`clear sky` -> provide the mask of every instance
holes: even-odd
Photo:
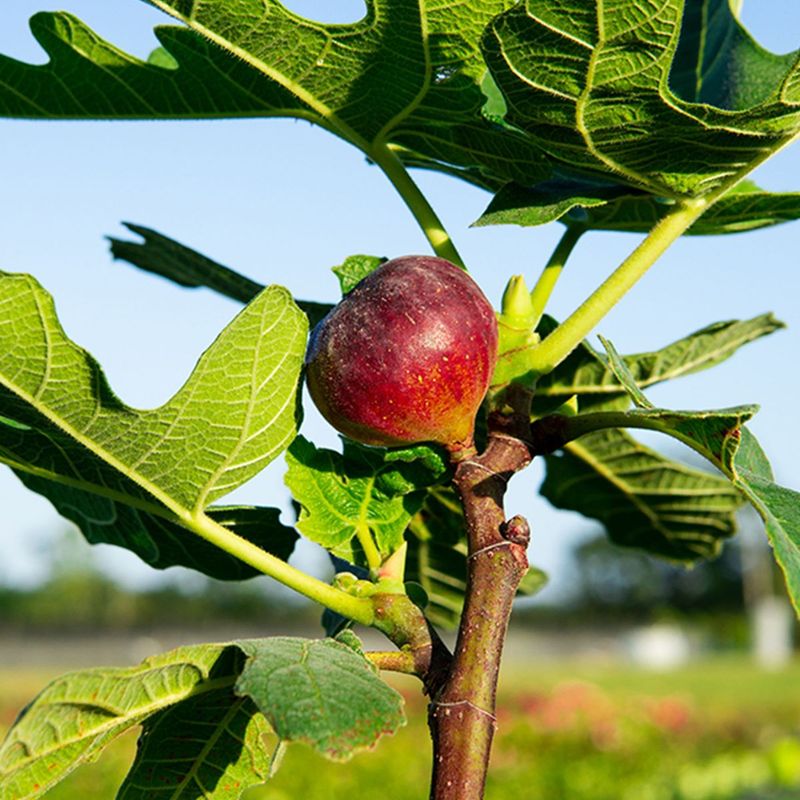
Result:
[[[338,288],[329,268],[355,252],[389,256],[430,252],[425,240],[389,184],[356,150],[304,122],[267,120],[201,122],[39,122],[0,120],[0,270],[33,273],[54,296],[65,331],[101,362],[115,391],[129,404],[145,408],[163,403],[185,380],[201,352],[237,311],[239,306],[207,291],[187,291],[110,259],[103,236],[124,234],[121,219],[152,227],[264,283],[282,283],[300,298],[335,302]],[[796,454],[800,441],[796,420],[797,356],[800,351],[800,225],[793,224],[755,233],[679,242],[598,328],[624,353],[657,348],[717,320],[751,317],[771,309],[791,327],[749,347],[721,367],[649,391],[655,403],[674,408],[710,408],[760,401],[763,410],[751,425],[771,458],[780,482],[800,488]],[[532,283],[563,229],[558,224],[536,229],[505,227],[469,229],[491,198],[485,193],[440,175],[418,174],[417,179],[441,215],[477,280],[495,304],[510,273],[524,273]],[[0,467],[0,581],[34,581],[41,573],[42,555],[64,526],[47,501],[27,491],[8,469]],[[537,467],[513,481],[507,510],[528,515],[533,526],[532,562],[555,574],[555,585],[542,598],[568,582],[565,553],[596,526],[577,515],[553,511],[535,493],[542,474]],[[138,0],[62,0],[57,7],[77,14],[108,40],[142,58],[157,44],[151,28],[170,20]],[[636,244],[635,236],[597,233],[583,239],[555,293],[550,311],[563,319]],[[761,43],[778,53],[800,47],[800,4],[795,0],[749,0],[742,16]],[[0,52],[38,64],[46,59],[28,31],[27,20],[35,11],[56,8],[45,0],[9,0],[3,3]],[[229,498],[288,508],[280,461]],[[772,190],[800,190],[800,145],[762,166],[755,179]],[[361,4],[355,0],[293,0],[285,5],[311,17],[340,22],[358,17]],[[123,582],[146,583],[160,576],[123,550],[101,546],[101,561]],[[303,431],[319,444],[336,445],[335,433],[310,413]],[[672,441],[648,439],[672,454],[677,452]],[[306,547],[300,557],[311,564],[314,553]]]

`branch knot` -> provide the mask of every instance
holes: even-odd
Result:
[[[530,527],[528,521],[522,515],[516,515],[500,525],[500,533],[506,541],[519,545],[526,549],[530,542]]]

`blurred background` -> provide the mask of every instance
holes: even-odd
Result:
[[[529,516],[533,527],[530,561],[551,575],[547,588],[517,608],[509,642],[490,797],[649,800],[800,798],[800,666],[794,656],[795,622],[756,515],[743,514],[741,535],[726,546],[720,558],[689,571],[610,545],[593,521],[551,508],[535,494],[543,474],[537,466],[513,481],[507,509]],[[339,287],[329,268],[355,252],[385,256],[429,251],[424,238],[383,176],[352,148],[308,124],[281,119],[181,123],[36,122],[0,120],[0,270],[31,273],[53,294],[66,332],[100,361],[119,397],[132,406],[153,407],[165,401],[184,381],[201,353],[239,307],[207,291],[187,291],[110,259],[104,236],[134,238],[120,225],[125,220],[153,228],[263,283],[282,283],[304,300],[336,301]],[[265,578],[231,586],[177,568],[156,573],[127,552],[106,546],[91,548],[43,499],[27,491],[10,471],[0,467],[0,732],[47,679],[64,670],[104,663],[126,664],[181,643],[280,633],[321,634],[316,610]],[[600,330],[624,353],[658,348],[717,320],[751,317],[771,309],[791,327],[749,346],[716,369],[649,390],[654,403],[674,408],[712,408],[757,401],[763,408],[752,424],[782,484],[798,488],[795,361],[800,348],[800,270],[796,269],[800,226],[790,225],[743,235],[680,241],[604,322]],[[490,196],[455,180],[423,173],[415,176],[445,222],[477,280],[496,304],[510,273],[524,273],[532,283],[558,239],[561,227],[470,229]],[[429,756],[418,751],[425,706],[414,683],[402,683],[413,722],[401,735],[346,767],[316,763],[313,769],[284,769],[256,798],[357,798],[390,775],[392,798],[421,797]],[[106,39],[142,58],[157,45],[151,29],[170,20],[139,0],[63,0],[58,7],[78,15]],[[635,246],[636,236],[594,233],[582,240],[553,298],[552,315],[563,318]],[[794,50],[800,42],[800,4],[795,0],[749,0],[742,17],[758,40],[777,53]],[[10,0],[3,4],[0,52],[36,64],[47,58],[28,31],[27,19],[38,10],[56,10],[44,0]],[[110,755],[47,797],[112,796],[134,746],[129,736]],[[278,506],[293,520],[279,460],[230,499]],[[753,177],[767,189],[800,190],[800,146],[782,152]],[[285,5],[316,20],[340,22],[358,18],[364,6],[357,0],[292,0]],[[303,432],[320,445],[337,447],[336,433],[310,412]],[[329,570],[325,555],[307,543],[292,559],[320,576]],[[663,438],[641,437],[666,455],[692,461],[690,455]],[[313,758],[300,748],[290,749],[289,766]]]

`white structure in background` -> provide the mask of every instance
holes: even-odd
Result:
[[[741,540],[742,574],[745,605],[750,619],[751,639],[751,650],[756,661],[762,668],[776,670],[787,665],[793,654],[794,613],[784,593],[776,593],[774,561],[766,538],[760,530],[742,523]]]
[[[782,668],[791,660],[793,652],[792,639],[794,620],[794,613],[785,599],[775,596],[767,596],[759,599],[751,609],[753,648],[753,653],[758,663],[762,668],[776,670]]]
[[[633,630],[625,639],[626,650],[630,659],[638,665],[656,670],[668,670],[677,668],[688,662],[692,654],[692,647],[689,637],[679,626],[664,624],[658,624]]]

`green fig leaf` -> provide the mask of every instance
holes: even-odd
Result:
[[[111,253],[114,259],[123,260],[143,270],[166,278],[181,286],[188,288],[207,287],[226,297],[247,304],[265,287],[258,283],[147,227],[125,222],[124,227],[143,238],[141,242],[108,237]]]
[[[692,412],[668,411],[654,408],[640,390],[626,364],[610,344],[605,342],[609,355],[609,362],[617,377],[636,404],[636,409],[627,413],[587,414],[582,421],[578,416],[573,424],[591,426],[594,415],[598,427],[637,427],[660,431],[678,439],[706,458],[729,478],[732,483],[761,515],[777,561],[784,573],[788,591],[796,610],[800,613],[800,501],[800,494],[775,483],[770,465],[755,437],[743,426],[756,410],[753,406],[716,412]],[[567,446],[580,445],[584,438]],[[589,436],[606,433],[599,430]]]
[[[0,423],[0,461],[12,467],[31,488],[44,494],[61,511],[78,523],[89,541],[107,541],[129,547],[149,563],[162,568],[177,563],[224,577],[241,577],[247,574],[217,549],[199,542],[188,530],[204,519],[214,522],[204,511],[212,503],[252,477],[284,450],[296,434],[298,422],[297,392],[308,324],[284,288],[266,288],[226,328],[199,361],[190,378],[171,400],[156,410],[136,410],[125,405],[112,393],[98,364],[66,336],[57,319],[51,297],[29,276],[0,274],[0,414],[14,424]],[[288,553],[290,536],[278,522],[276,512],[254,510],[224,511],[219,512],[236,525],[254,529],[253,520],[270,525],[258,538],[275,533],[278,551]]]
[[[448,481],[452,475],[452,469],[448,455],[444,448],[434,445],[421,444],[389,449],[377,449],[343,438],[343,453],[345,457],[373,464],[377,472],[376,482],[378,487],[388,495],[404,495],[431,487]]]
[[[7,57],[0,58],[0,116],[36,118],[149,118],[195,119],[200,118],[290,116],[311,121],[349,141],[370,156],[390,141],[396,153],[412,165],[458,174],[476,183],[497,188],[510,180],[538,181],[546,171],[543,153],[523,135],[494,125],[480,113],[485,101],[480,83],[486,68],[477,43],[488,20],[511,5],[513,0],[494,0],[458,7],[440,0],[421,5],[398,4],[392,0],[367,0],[364,19],[346,24],[325,24],[298,16],[276,0],[210,0],[198,5],[176,0],[150,0],[152,4],[187,27],[161,26],[155,30],[161,46],[147,63],[132,57],[105,41],[74,16],[64,13],[37,13],[31,20],[31,30],[51,59],[43,66],[26,64]]]
[[[527,133],[551,157],[568,168],[670,199],[721,193],[788,142],[800,131],[800,59],[797,53],[776,57],[754,44],[730,8],[728,0],[646,2],[618,4],[569,0],[526,0],[494,18],[481,42],[487,62],[507,104],[506,122]]]
[[[379,266],[386,261],[386,259],[367,255],[356,255],[348,257],[341,265],[333,267],[332,270],[339,280],[342,294],[346,295],[359,283]]]
[[[736,531],[735,513],[743,505],[740,495],[727,479],[687,467],[663,456],[641,444],[623,430],[604,430],[591,433],[565,445],[562,455],[546,455],[547,475],[540,492],[557,508],[578,512],[603,524],[611,540],[618,545],[638,548],[671,560],[691,562],[716,555],[723,540]]]
[[[796,65],[797,53],[778,55],[771,53],[756,43],[741,24],[737,10],[730,0],[689,0],[684,6],[681,34],[669,77],[670,89],[683,100],[690,103],[705,104],[731,110],[747,109],[768,101],[788,70]]]
[[[126,800],[165,796],[187,800],[238,798],[245,788],[268,779],[276,767],[262,737],[270,731],[282,742],[305,742],[330,759],[342,761],[361,750],[373,747],[382,735],[396,732],[405,722],[402,697],[384,682],[351,637],[346,642],[277,637],[184,647],[145,660],[140,666],[121,668],[97,668],[66,674],[53,681],[23,710],[0,746],[0,800],[34,800],[80,765],[95,760],[114,737],[139,724],[143,728],[136,759],[118,795]]]
[[[775,193],[764,191],[750,181],[742,181],[724,195],[687,230],[686,235],[717,235],[743,232],[777,225],[800,219],[800,192]],[[671,207],[661,199],[650,196],[640,197],[624,196],[611,203],[588,210],[588,225],[592,229],[640,233],[646,233],[668,213]]]
[[[605,208],[620,198],[632,198],[636,201],[648,199],[649,195],[619,184],[592,178],[558,175],[533,186],[524,186],[514,183],[508,184],[497,192],[483,214],[472,225],[476,227],[512,224],[525,227],[537,226],[560,220],[568,224],[580,224],[590,229],[594,227],[588,210],[597,207]]]
[[[20,470],[15,472],[27,488],[48,499],[61,515],[75,524],[90,544],[110,544],[128,549],[153,568],[160,569],[177,566],[193,569],[218,580],[236,581],[259,576],[261,572],[203,539],[192,535],[181,525],[128,503],[25,472]],[[299,537],[295,529],[281,524],[279,509],[265,507],[212,505],[204,511],[210,519],[267,552],[285,561],[289,558]]]
[[[364,549],[375,547],[382,558],[388,557],[403,544],[405,530],[424,498],[419,490],[440,476],[423,468],[417,475],[418,484],[412,482],[414,475],[408,469],[413,463],[385,459],[390,452],[348,443],[343,454],[317,447],[300,435],[292,444],[287,453],[288,470],[285,477],[286,484],[301,507],[297,526],[304,535],[350,563],[364,565]]]
[[[135,760],[116,796],[118,800],[157,800],[161,798],[172,800],[239,800],[246,788],[263,783],[271,776],[271,759],[264,746],[263,738],[272,731],[266,721],[249,698],[236,697],[231,686],[203,692],[158,712],[144,721]]]
[[[735,485],[740,489],[763,519],[767,535],[773,548],[774,555],[784,574],[788,593],[796,611],[800,616],[800,493],[776,484],[771,468],[758,442],[749,430],[743,429],[741,439],[732,465]]]
[[[694,373],[721,363],[731,356],[742,346],[786,327],[771,314],[764,314],[749,320],[735,320],[714,323],[658,350],[624,356],[623,360],[633,376],[637,385],[644,388],[658,383]],[[534,411],[537,416],[543,416],[577,395],[580,407],[585,411],[605,403],[622,401],[622,407],[628,407],[629,398],[609,363],[585,341],[553,371],[539,379],[534,400]],[[543,337],[553,330],[556,324],[552,318],[545,317],[538,330]]]
[[[83,763],[94,761],[103,749],[119,734],[191,698],[199,698],[213,689],[232,688],[238,673],[232,670],[233,662],[223,645],[198,645],[178,649],[148,659],[138,666],[125,668],[98,668],[66,674],[54,680],[23,710],[0,746],[0,800],[26,800],[38,797]]]
[[[249,658],[236,685],[236,692],[251,699],[268,720],[276,735],[282,740],[306,743],[329,759],[343,762],[361,750],[372,749],[382,735],[395,733],[405,722],[402,697],[382,680],[362,653],[343,642],[329,639],[315,641],[286,637],[237,643]]]

